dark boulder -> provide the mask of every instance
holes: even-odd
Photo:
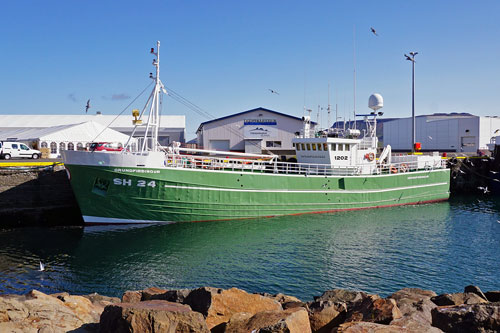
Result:
[[[500,302],[500,291],[487,291],[485,295],[488,301],[491,302]]]
[[[481,297],[474,293],[454,293],[452,294],[444,294],[436,296],[431,298],[432,302],[439,306],[449,306],[465,304],[472,304],[487,303],[487,300]]]
[[[343,289],[334,289],[330,290],[324,292],[321,296],[315,296],[313,301],[330,301],[338,303],[354,303],[362,300],[368,295],[363,292],[347,290]]]
[[[487,300],[487,298],[484,293],[483,293],[479,287],[471,285],[464,287],[464,293],[473,293],[481,297],[482,299]]]
[[[454,306],[441,306],[432,310],[432,325],[446,332],[478,332],[491,333],[500,331],[500,303],[484,303],[482,304],[474,304]]]

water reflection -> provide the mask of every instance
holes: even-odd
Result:
[[[492,199],[479,203],[464,198],[444,203],[324,214],[237,221],[138,226],[118,226],[103,228],[20,229],[0,232],[0,292],[24,292],[32,288],[53,292],[65,290],[74,293],[88,293],[96,291],[103,294],[119,296],[125,290],[157,286],[167,288],[186,288],[210,285],[226,288],[236,286],[251,291],[284,292],[308,299],[327,289],[336,287],[358,289],[385,294],[407,286],[452,292],[470,283],[478,284],[484,289],[498,289],[500,246],[499,202]],[[47,264],[47,272],[36,272],[39,258]]]

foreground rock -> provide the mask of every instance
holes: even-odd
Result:
[[[436,296],[435,292],[414,288],[404,288],[389,296],[389,298],[394,299],[403,316],[401,318],[391,321],[390,325],[404,328],[411,332],[421,332],[434,333],[443,332],[439,329],[431,326],[432,324],[432,316],[431,311],[438,306],[432,302],[431,298]]]
[[[107,332],[175,332],[179,333],[184,332],[210,332],[202,314],[201,313],[192,311],[190,307],[186,305],[159,300],[152,300],[143,302],[129,303],[122,303],[107,306],[101,316],[100,323],[100,332]]]
[[[233,315],[240,312],[244,312],[253,315],[259,312],[266,311],[273,311],[282,310],[281,304],[276,300],[257,294],[250,294],[237,288],[233,288],[226,290],[207,287],[192,290],[184,301],[184,303],[190,305],[193,310],[201,313],[206,317],[206,321],[209,329],[221,324],[228,322]]]
[[[500,332],[500,303],[492,303],[486,304],[465,304],[457,306],[441,306],[432,310],[432,325],[441,329],[446,332]]]
[[[243,312],[234,314],[222,330],[226,333],[257,332],[292,333],[310,333],[311,329],[307,311],[303,308],[292,308],[287,310],[265,311],[259,312],[253,315]]]
[[[96,306],[87,298],[80,296],[72,296],[66,293],[49,295],[34,290],[22,296],[14,295],[8,295],[0,297],[0,332],[63,332],[72,330],[87,326],[91,327],[99,322],[102,306]]]
[[[500,332],[500,302],[490,302],[500,296],[498,291],[483,292],[476,286],[467,286],[462,293],[436,295],[433,291],[411,288],[401,289],[386,298],[362,292],[337,289],[329,290],[308,303],[289,295],[251,294],[236,288],[226,290],[208,287],[193,289],[168,290],[154,287],[138,291],[126,291],[121,299],[95,294],[76,296],[65,293],[47,295],[37,291],[32,291],[25,295],[0,295],[0,332],[142,332],[209,332],[214,333],[255,332],[267,333],[302,332],[327,333],[334,332],[424,332],[429,333],[450,332]]]

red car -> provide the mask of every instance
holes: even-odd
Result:
[[[92,151],[122,151],[123,147],[121,143],[113,142],[94,142],[90,144],[89,150]]]

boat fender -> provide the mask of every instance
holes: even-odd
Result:
[[[402,164],[400,168],[401,172],[403,172],[403,173],[408,171],[408,169],[409,169],[407,164]]]
[[[393,165],[391,165],[390,168],[390,172],[396,174],[394,173],[398,173],[398,172],[397,168]]]
[[[375,154],[373,152],[365,154],[365,159],[367,159],[369,161],[373,161],[375,157]]]

